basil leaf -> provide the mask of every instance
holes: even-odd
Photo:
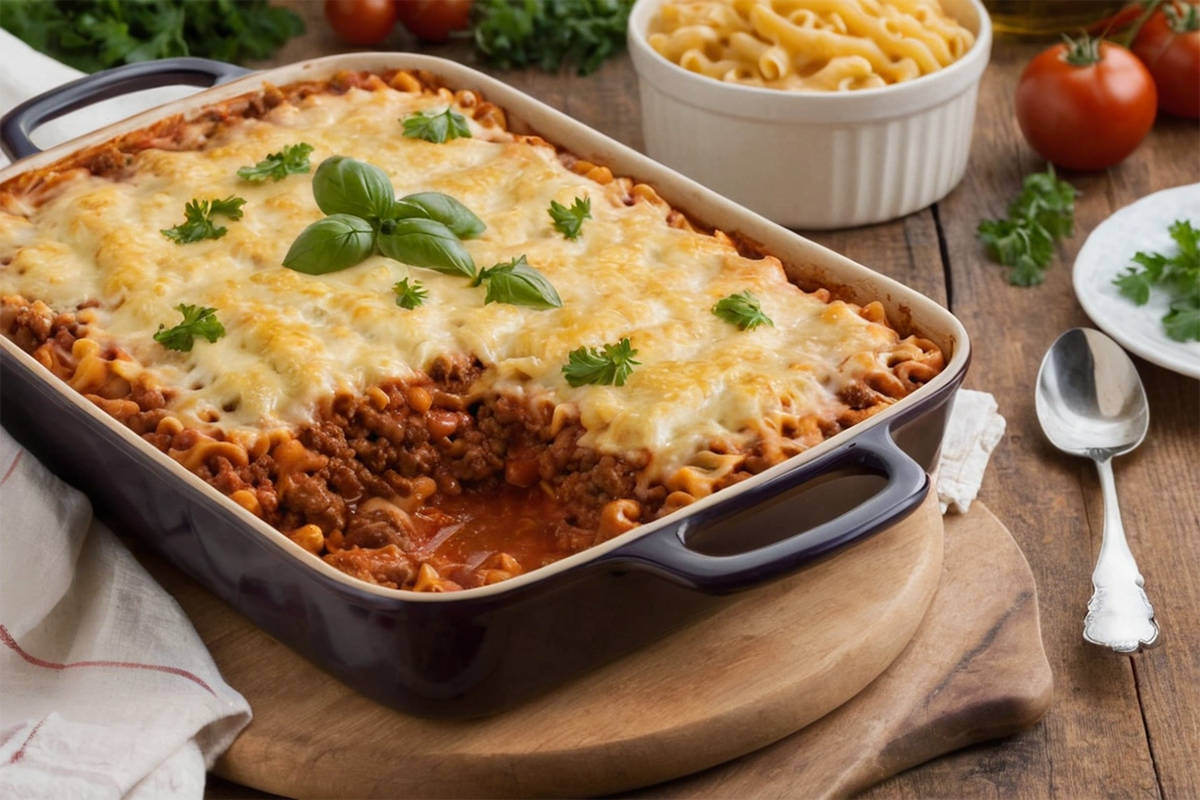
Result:
[[[285,267],[307,274],[316,275],[339,271],[359,264],[373,253],[375,242],[375,233],[370,223],[356,216],[345,214],[333,214],[309,225],[293,243],[283,261]]]
[[[440,222],[452,230],[459,239],[475,238],[486,230],[486,226],[480,218],[458,200],[446,194],[431,191],[408,195],[396,201],[391,212],[391,217],[396,219],[422,217]]]
[[[487,291],[484,305],[496,302],[541,309],[558,308],[562,306],[562,301],[553,286],[541,273],[527,263],[526,256],[523,255],[509,262],[497,264],[493,267],[481,270],[473,285],[487,281]]]
[[[396,220],[385,220],[381,225],[377,241],[380,251],[386,256],[410,265],[429,268],[442,273],[460,275],[471,278],[475,278],[475,265],[470,255],[451,229],[439,221],[415,217]]]
[[[387,217],[395,200],[395,193],[389,178],[379,167],[344,156],[334,156],[323,161],[316,171],[313,181],[313,193],[318,206],[326,214],[349,214],[365,219]]]

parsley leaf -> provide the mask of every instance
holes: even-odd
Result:
[[[567,364],[562,367],[562,371],[569,385],[577,387],[587,384],[612,385],[623,386],[635,366],[641,363],[632,358],[639,352],[632,348],[630,339],[626,337],[621,339],[617,344],[606,344],[600,349],[582,346],[570,352]]]
[[[634,0],[524,0],[476,0],[471,11],[476,48],[491,65],[505,70],[535,65],[547,72],[558,72],[563,65],[575,65],[579,74],[586,75],[596,70],[604,60],[625,49],[627,22]]]
[[[425,112],[418,112],[403,119],[403,136],[407,138],[416,138],[435,143],[440,143],[459,138],[471,138],[471,133],[464,117],[448,107],[441,113]]]
[[[554,227],[568,239],[573,240],[579,236],[583,221],[592,218],[590,212],[591,205],[590,196],[586,198],[576,198],[570,208],[552,200],[548,212],[552,219]]]
[[[289,175],[306,173],[310,171],[309,156],[314,148],[305,142],[285,147],[282,151],[270,154],[252,167],[244,167],[237,170],[238,176],[252,182],[261,182],[270,179],[274,181],[282,180]]]
[[[723,320],[738,327],[742,331],[754,329],[763,324],[774,326],[773,321],[762,311],[760,301],[747,290],[740,293],[730,295],[717,302],[711,309],[712,313]]]
[[[410,285],[409,278],[404,278],[392,287],[396,295],[395,304],[407,310],[412,310],[423,305],[428,296],[428,292],[420,281],[413,281]]]
[[[1021,194],[1009,205],[1007,218],[982,220],[978,227],[976,236],[986,247],[992,259],[1013,268],[1009,273],[1009,282],[1014,285],[1031,286],[1043,283],[1046,268],[1054,257],[1054,241],[1071,235],[1073,228],[1074,201],[1078,193],[1074,187],[1056,177],[1053,165],[1046,172],[1031,174],[1024,179]]]
[[[200,200],[194,199],[185,205],[185,222],[172,228],[160,230],[165,237],[179,244],[191,243],[205,239],[219,239],[227,233],[227,228],[214,226],[211,217],[215,215],[221,215],[233,220],[241,219],[243,215],[242,208],[246,201],[232,195],[224,199]]]
[[[184,304],[175,307],[183,316],[183,322],[167,330],[164,324],[160,324],[158,330],[153,336],[154,340],[168,349],[190,353],[194,345],[195,337],[202,337],[212,344],[226,334],[225,327],[214,317],[216,309]]]
[[[1162,319],[1167,335],[1178,341],[1200,341],[1200,231],[1188,220],[1177,220],[1168,229],[1179,251],[1171,257],[1161,253],[1138,252],[1132,259],[1138,267],[1131,267],[1112,281],[1122,294],[1139,306],[1149,302],[1153,285],[1159,285],[1173,295],[1168,312]]]

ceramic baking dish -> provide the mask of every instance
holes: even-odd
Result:
[[[992,35],[989,17],[980,0],[940,0],[945,11],[977,36],[975,43],[961,59],[934,73],[892,86],[846,92],[794,92],[721,82],[687,71],[658,54],[646,41],[647,27],[664,0],[638,0],[631,14],[627,38],[632,59],[638,74],[646,151],[653,158],[784,226],[813,229],[850,227],[894,219],[929,205],[947,195],[963,177],[969,154],[979,82],[989,59]]]
[[[587,160],[654,186],[665,200],[696,219],[758,244],[781,259],[796,282],[825,285],[851,299],[880,300],[892,319],[932,340],[949,356],[946,370],[903,401],[789,461],[650,524],[536,571],[490,586],[442,594],[403,592],[363,583],[327,565],[230,500],[61,383],[6,338],[0,337],[3,424],[63,476],[87,492],[102,512],[188,572],[249,619],[363,693],[397,708],[422,715],[468,717],[494,712],[641,645],[721,602],[721,596],[773,580],[888,527],[910,513],[925,498],[950,405],[970,360],[967,334],[953,315],[912,290],[769,222],[491,77],[452,62],[418,55],[365,53],[319,59],[237,78],[234,67],[193,58],[133,65],[88,77],[22,105],[0,122],[0,145],[20,161],[0,172],[1,181],[170,115],[274,85],[327,78],[339,70],[425,69],[453,88],[475,90],[507,111],[510,129],[534,132]],[[169,83],[218,84],[210,89],[39,154],[27,135],[38,123],[103,97]]]

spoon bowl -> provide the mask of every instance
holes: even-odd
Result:
[[[1149,409],[1144,389],[1133,362],[1113,340],[1096,330],[1077,328],[1062,334],[1047,353],[1040,367],[1034,400],[1040,425],[1051,443],[1068,454],[1090,458],[1096,463],[1104,499],[1104,523],[1100,553],[1092,578],[1094,590],[1084,624],[1084,640],[1125,654],[1158,644],[1159,630],[1152,607],[1143,588],[1144,582],[1125,538],[1111,464],[1112,458],[1130,452],[1143,441],[1149,426]]]
[[[1112,457],[1128,453],[1140,444],[1148,430],[1149,414],[1147,398],[1134,364],[1121,347],[1104,334],[1091,329],[1075,328],[1061,335],[1047,353],[1038,375],[1036,395],[1036,410],[1040,424],[1047,437],[1058,449],[1073,455],[1096,458],[1097,450]]]

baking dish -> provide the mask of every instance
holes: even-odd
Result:
[[[785,91],[722,82],[687,71],[658,54],[646,41],[647,28],[664,0],[638,0],[629,18],[628,45],[639,80],[646,151],[654,159],[782,225],[796,228],[823,229],[863,225],[896,218],[927,206],[948,194],[965,173],[972,135],[978,85],[989,58],[992,37],[990,19],[979,0],[942,0],[943,9],[977,36],[974,45],[961,59],[930,75],[880,88],[845,92]]]
[[[952,396],[966,369],[970,348],[961,325],[936,304],[889,280],[769,223],[491,78],[441,59],[397,54],[359,54],[311,61],[238,79],[20,162],[0,173],[0,181],[164,117],[258,89],[262,85],[326,78],[339,70],[426,69],[450,86],[475,90],[507,110],[513,130],[530,130],[590,161],[654,185],[669,203],[693,217],[751,241],[782,258],[797,283],[826,285],[850,297],[881,300],[892,317],[932,339],[951,357],[944,372],[906,400],[805,454],[674,514],[543,569],[491,586],[451,594],[415,595],[363,584],[318,561],[80,397],[46,378],[40,366],[5,339],[2,344],[4,422],[129,531],[137,533],[253,621],[366,694],[403,710],[429,715],[472,716],[494,711],[645,642],[718,602],[720,595],[761,584],[885,527],[909,513],[924,497]],[[26,104],[0,122],[0,143],[15,157],[31,152],[26,132],[38,122],[87,103],[93,92],[105,95],[181,80],[214,82],[230,77],[230,67],[192,59],[129,67],[94,76]],[[884,486],[843,515],[746,553],[717,557],[686,546],[691,542],[794,517],[812,502],[797,495],[806,483],[850,469],[885,477]]]

